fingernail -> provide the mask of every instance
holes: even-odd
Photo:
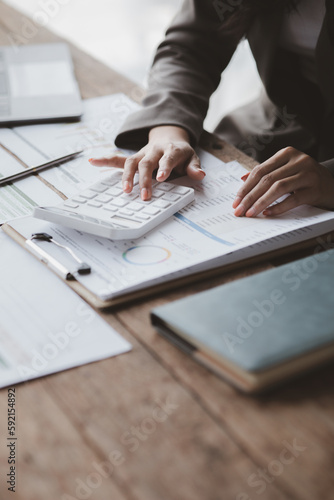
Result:
[[[251,173],[248,173],[244,175],[241,177],[241,180],[245,181],[248,177],[250,174]]]
[[[251,217],[255,215],[256,213],[256,209],[253,207],[252,207],[246,212],[245,216],[246,214],[246,217]]]
[[[263,215],[268,216],[272,215],[272,212],[269,208],[267,211],[266,209],[263,213]]]
[[[203,173],[203,179],[206,175],[205,171],[201,170],[203,169],[198,169],[198,170],[202,175]]]
[[[240,196],[237,196],[234,201],[232,205],[232,208],[237,208],[240,203],[242,199]]]
[[[163,170],[159,170],[157,173],[156,179],[157,177],[157,179],[161,179],[165,176],[165,172]]]
[[[90,162],[95,160],[95,158],[90,158],[88,161]]]
[[[129,182],[127,181],[126,180],[123,184],[123,191],[125,192],[129,192],[127,191],[131,190],[131,186]]]
[[[234,213],[234,215],[238,217],[244,215],[245,209],[245,208],[243,204],[240,204],[236,209]]]
[[[149,198],[149,192],[147,188],[143,188],[142,190],[141,188],[141,197],[143,201],[148,200]]]

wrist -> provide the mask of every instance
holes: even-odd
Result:
[[[149,133],[149,141],[163,140],[166,141],[185,141],[190,143],[190,138],[188,132],[184,128],[177,126],[171,126],[168,125],[164,126],[158,126],[151,129]]]

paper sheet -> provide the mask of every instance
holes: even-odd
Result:
[[[131,345],[97,315],[94,311],[57,277],[0,230],[0,387],[3,387],[123,353],[131,350]]]
[[[89,157],[110,155],[115,148],[114,143],[117,132],[128,115],[138,109],[140,106],[123,94],[115,94],[110,96],[106,96],[85,100],[83,104],[83,115],[80,122],[70,123],[61,123],[23,126],[10,129],[0,129],[0,143],[15,154],[29,166],[37,165],[51,159],[59,157],[76,151],[85,150],[85,154],[72,161],[41,173],[40,176],[46,180],[58,190],[68,197],[73,196],[90,184],[99,180],[106,169],[92,167],[88,161]]]
[[[239,259],[308,239],[331,230],[334,226],[334,213],[310,207],[301,207],[281,217],[271,218],[260,217],[253,219],[234,217],[231,205],[237,190],[241,184],[240,176],[245,172],[244,168],[236,162],[225,164],[211,155],[202,151],[200,156],[207,175],[202,182],[196,182],[184,177],[173,182],[194,187],[196,194],[194,203],[163,224],[140,239],[132,241],[114,241],[104,238],[100,238],[30,218],[15,221],[10,225],[27,238],[35,231],[47,232],[60,242],[68,245],[92,267],[93,272],[87,276],[77,276],[78,280],[100,298],[106,300],[136,290],[167,281],[196,272],[224,265]],[[43,246],[48,251],[71,269],[71,263],[55,249]]]
[[[34,207],[47,204],[56,204],[61,203],[61,198],[41,181],[34,177],[30,177],[16,182],[17,183],[5,186],[0,186],[0,224],[17,217],[21,217],[32,213]],[[24,168],[20,163],[0,146],[0,178],[6,176],[11,175],[23,170]]]

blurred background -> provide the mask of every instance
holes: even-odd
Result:
[[[40,13],[47,13],[47,27],[78,46],[85,51],[142,86],[146,86],[146,77],[154,55],[155,49],[163,37],[165,31],[181,4],[183,0],[58,0],[10,0],[4,1],[37,21]],[[221,85],[211,99],[209,112],[204,126],[211,132],[221,117],[229,111],[255,98],[258,94],[261,87],[255,64],[247,42],[242,41],[229,66],[223,75]]]

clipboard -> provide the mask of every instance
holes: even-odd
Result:
[[[146,286],[144,281],[142,287],[134,291],[125,291],[110,299],[105,300],[95,294],[73,276],[69,279],[65,279],[63,273],[59,273],[55,268],[50,269],[79,295],[91,305],[99,310],[117,306],[157,295],[178,288],[214,278],[238,270],[238,271],[263,264],[266,268],[271,267],[269,261],[293,254],[294,259],[298,258],[300,253],[314,247],[319,246],[318,239],[320,235],[326,238],[334,238],[333,221],[315,235],[306,235],[302,242],[284,244],[272,250],[267,249],[259,251],[255,250],[251,257],[244,258],[235,251],[235,260],[223,263],[217,262],[201,271],[193,270],[186,275],[165,279],[158,284],[150,284]],[[249,170],[256,164],[252,159],[247,157],[239,151],[211,134],[204,133],[201,139],[201,148],[223,161],[229,161],[233,158]],[[2,224],[2,230],[27,251],[27,239],[9,223]],[[52,191],[57,192],[52,185],[46,184]],[[63,259],[60,259],[56,267],[61,267]],[[46,261],[40,258],[38,259],[45,265],[49,265]],[[46,183],[42,178],[36,176],[42,182]]]
[[[272,251],[260,253],[244,260],[238,259],[234,262],[225,265],[221,265],[208,270],[193,273],[189,275],[178,278],[132,292],[127,292],[112,299],[104,300],[94,294],[86,287],[81,283],[76,280],[75,276],[71,279],[65,279],[58,274],[54,269],[50,269],[79,295],[91,305],[98,309],[104,309],[118,306],[124,304],[130,303],[136,300],[147,298],[182,287],[211,279],[238,270],[238,271],[262,264],[267,267],[272,267],[269,262],[279,258],[293,255],[293,260],[300,258],[301,253],[313,248],[318,251],[325,250],[325,246],[321,249],[319,242],[319,235],[301,242],[282,247]],[[7,223],[2,226],[3,231],[27,251],[29,250],[26,245],[27,239],[11,227],[10,223]],[[329,246],[334,247],[334,230],[321,234],[321,238],[326,240],[333,241]],[[38,257],[32,253],[36,259]],[[45,265],[46,263],[38,259]]]

